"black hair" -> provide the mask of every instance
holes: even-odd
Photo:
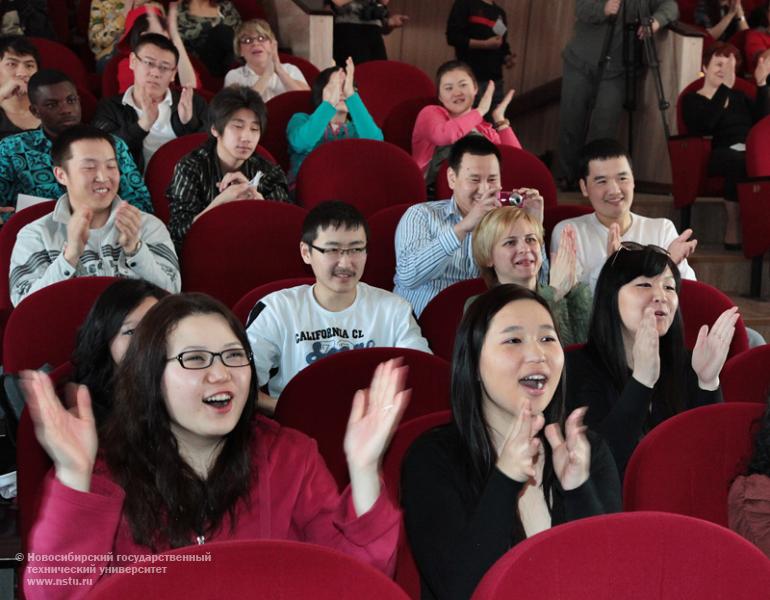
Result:
[[[621,393],[631,376],[623,339],[623,326],[618,299],[620,289],[639,276],[652,277],[661,275],[668,266],[673,276],[677,295],[681,288],[681,277],[678,267],[664,250],[648,246],[639,249],[622,248],[608,257],[601,271],[597,282],[586,350],[600,364],[604,366],[610,381],[617,392]],[[652,394],[652,404],[661,408],[667,417],[684,410],[686,355],[681,314],[678,307],[669,329],[659,340],[660,374]],[[649,420],[645,428],[652,427]]]
[[[633,169],[632,161],[628,152],[623,145],[615,139],[607,138],[599,138],[588,143],[581,149],[578,167],[579,179],[586,179],[589,174],[589,165],[592,160],[606,160],[616,158],[626,158],[632,171]]]
[[[121,326],[128,315],[143,301],[148,298],[162,299],[169,293],[155,284],[139,279],[121,279],[106,288],[96,301],[78,332],[75,349],[72,356],[73,370],[73,380],[88,387],[91,395],[94,412],[99,424],[103,422],[111,409],[114,379],[117,367],[113,360],[110,349],[113,339],[120,334]]]
[[[61,71],[52,69],[41,69],[32,75],[28,83],[27,90],[28,97],[31,103],[36,103],[38,92],[40,88],[61,83],[67,82],[76,87],[71,78],[66,74]]]
[[[179,59],[179,51],[169,39],[162,35],[157,33],[149,33],[142,35],[140,35],[136,43],[132,48],[133,53],[137,55],[140,49],[146,45],[153,45],[165,51],[171,52],[174,56],[174,62],[175,66],[178,65]]]
[[[64,168],[66,163],[72,156],[71,147],[73,143],[83,140],[103,140],[109,143],[116,156],[116,147],[115,142],[111,135],[96,127],[84,124],[79,124],[68,128],[61,133],[52,143],[51,151],[52,165]]]
[[[309,211],[303,222],[301,241],[309,245],[316,240],[319,230],[330,228],[352,230],[361,227],[364,231],[368,242],[370,236],[369,227],[364,217],[356,207],[341,201],[333,200],[320,203]]]
[[[6,35],[0,37],[0,60],[8,51],[19,56],[32,56],[39,68],[40,60],[38,49],[30,40],[23,36],[19,35]]]
[[[260,132],[263,134],[267,125],[267,111],[264,102],[259,94],[251,88],[246,86],[228,86],[221,90],[213,97],[209,106],[209,121],[217,132],[221,135],[235,112],[241,109],[247,109],[255,113],[260,126]]]
[[[441,78],[447,73],[451,71],[460,70],[468,74],[475,85],[478,85],[475,75],[471,67],[465,62],[458,60],[451,60],[440,65],[436,73],[435,85],[437,90],[439,90]]]
[[[144,13],[136,18],[129,34],[129,45],[132,50],[135,50],[141,37],[149,30],[149,19],[146,13]],[[156,14],[157,19],[164,30],[168,29],[167,21],[165,16]]]
[[[451,147],[448,159],[448,167],[458,174],[463,157],[466,153],[475,156],[482,156],[495,155],[499,163],[501,159],[500,152],[496,145],[483,136],[471,134],[464,137],[455,142]]]
[[[482,409],[483,392],[480,371],[481,353],[490,324],[495,315],[508,304],[522,300],[535,301],[547,311],[556,327],[552,312],[546,301],[533,291],[515,284],[503,284],[490,289],[475,300],[464,314],[456,335],[452,361],[451,404],[453,419],[467,452],[467,468],[469,479],[476,494],[480,493],[496,462],[497,454]],[[546,424],[557,423],[563,432],[565,420],[565,374],[562,368],[559,383],[550,402],[543,412]],[[543,443],[545,455],[543,482],[544,494],[550,510],[552,506],[552,491],[557,484],[553,470],[550,445],[545,442],[543,429],[538,435]]]

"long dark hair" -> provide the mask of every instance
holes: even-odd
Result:
[[[116,368],[110,349],[112,341],[119,333],[124,320],[137,306],[147,298],[161,299],[169,293],[148,281],[137,279],[122,279],[107,287],[94,304],[77,334],[76,346],[71,359],[73,366],[73,380],[88,387],[97,423],[102,423],[108,414],[112,405],[113,387]]]
[[[454,422],[467,451],[469,479],[476,494],[480,493],[496,462],[497,456],[482,409],[482,391],[479,366],[482,348],[491,321],[502,308],[511,303],[521,300],[535,301],[547,311],[553,322],[553,315],[546,301],[534,292],[515,284],[504,284],[495,287],[478,297],[466,311],[457,333],[453,355],[451,389],[451,404]],[[565,416],[565,388],[564,369],[562,369],[561,379],[552,399],[543,413],[546,424],[557,423],[563,431]],[[550,445],[546,442],[542,429],[539,434],[545,451],[543,482],[544,493],[548,507],[552,508],[552,490],[556,480],[553,470]]]
[[[770,476],[770,404],[766,410],[759,424],[754,441],[753,452],[749,460],[746,471],[746,475],[758,474]],[[756,421],[751,428],[757,425]]]
[[[221,450],[206,480],[202,479],[180,456],[177,441],[172,432],[162,388],[162,381],[167,363],[167,339],[180,321],[189,316],[213,314],[223,317],[243,347],[249,349],[249,343],[242,325],[226,306],[204,294],[177,294],[163,299],[147,314],[138,327],[118,372],[115,405],[104,431],[104,456],[111,475],[125,491],[124,511],[136,543],[148,546],[157,551],[191,544],[195,535],[210,536],[220,528],[225,514],[229,515],[231,529],[235,528],[235,508],[238,501],[246,501],[255,475],[251,459],[251,449],[256,403],[257,375],[252,362],[249,395],[240,418],[233,430],[223,437]]]
[[[622,248],[609,256],[599,276],[594,296],[594,302],[586,349],[605,369],[615,389],[621,393],[631,375],[623,342],[622,323],[618,300],[619,289],[639,276],[652,277],[660,275],[668,267],[674,276],[677,295],[681,288],[681,277],[677,266],[664,250],[651,246],[641,247],[637,249]],[[667,417],[684,410],[686,354],[684,344],[683,323],[678,307],[669,329],[659,340],[660,375],[653,392],[652,403],[662,407]]]

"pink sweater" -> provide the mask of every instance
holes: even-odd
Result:
[[[412,151],[413,157],[424,174],[437,147],[447,146],[452,144],[474,130],[482,135],[495,144],[509,145],[518,148],[522,146],[510,126],[498,133],[491,124],[485,121],[479,111],[474,109],[459,117],[452,118],[445,107],[438,105],[430,105],[421,110],[416,120],[412,138]]]
[[[230,532],[230,520],[226,517],[220,530],[207,541],[246,539],[275,539],[308,541],[337,549],[357,558],[391,575],[395,567],[395,556],[399,533],[400,515],[384,488],[374,506],[364,515],[356,517],[349,487],[340,496],[335,482],[318,452],[315,441],[295,430],[283,428],[273,421],[260,417],[255,435],[254,459],[258,476],[253,483],[249,508],[242,502],[236,506],[236,531]],[[97,582],[103,567],[131,564],[117,559],[118,555],[148,555],[152,549],[135,543],[121,509],[126,492],[111,479],[104,463],[97,462],[89,493],[83,493],[63,485],[50,472],[43,486],[40,517],[30,533],[29,552],[42,555],[90,555],[81,559],[67,560],[29,560],[22,579],[26,598],[83,598]],[[72,573],[39,573],[39,567],[87,567],[96,566],[96,574]],[[34,579],[55,577],[93,580],[69,585],[47,585]]]

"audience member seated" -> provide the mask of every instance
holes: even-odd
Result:
[[[402,467],[402,495],[406,529],[416,565],[420,571],[422,599],[467,600],[487,570],[513,545],[551,527],[577,519],[621,510],[620,483],[615,464],[606,443],[582,426],[586,408],[565,411],[565,393],[572,385],[562,377],[564,355],[547,302],[535,293],[516,285],[500,285],[484,294],[467,310],[458,332],[452,371],[452,423],[424,434],[410,447]]]
[[[592,295],[589,287],[577,280],[575,234],[571,227],[565,231],[550,269],[550,281],[548,285],[537,283],[543,260],[544,233],[542,224],[525,210],[511,206],[504,206],[486,213],[473,232],[472,250],[474,259],[487,285],[491,288],[501,284],[514,283],[536,292],[546,300],[552,312],[561,343],[565,346],[586,342],[591,313]],[[466,308],[477,298],[472,296],[466,304]]]
[[[511,89],[491,113],[492,124],[483,119],[491,108],[495,85],[490,81],[476,108],[472,107],[478,92],[477,83],[470,66],[458,61],[450,61],[440,66],[436,76],[440,105],[429,105],[421,110],[416,120],[412,138],[412,153],[415,160],[424,173],[428,187],[432,188],[440,166],[447,159],[452,143],[469,134],[478,134],[497,144],[505,144],[520,148],[520,144],[504,114],[514,94]]]
[[[363,216],[351,205],[336,200],[319,204],[310,211],[304,221],[300,249],[303,260],[312,267],[316,281],[314,285],[303,285],[271,293],[260,300],[250,312],[247,329],[259,381],[267,384],[268,394],[259,393],[260,406],[272,413],[284,386],[300,371],[312,363],[337,352],[370,347],[401,347],[430,352],[427,341],[423,338],[408,303],[394,294],[360,282],[366,262],[369,228]]]
[[[551,239],[551,253],[557,252],[562,233],[569,224],[575,229],[577,247],[577,266],[580,280],[594,289],[599,274],[608,256],[618,250],[622,241],[633,241],[643,244],[653,244],[668,250],[672,259],[678,266],[681,276],[686,279],[696,279],[695,274],[686,259],[695,249],[698,241],[690,240],[693,230],[687,229],[679,236],[673,223],[666,218],[649,218],[631,212],[634,192],[634,180],[630,156],[622,145],[612,139],[599,139],[591,142],[582,149],[580,160],[580,188],[584,197],[588,198],[595,212],[560,222],[554,228]]]
[[[35,585],[35,569],[44,566],[63,570],[78,564],[65,560],[69,552],[94,556],[96,577],[55,589],[56,596],[85,596],[107,567],[127,567],[171,548],[236,539],[287,539],[320,544],[340,550],[388,574],[393,572],[401,516],[382,484],[379,465],[388,442],[409,398],[403,388],[406,372],[392,361],[377,367],[369,390],[356,393],[344,440],[351,484],[341,495],[314,442],[298,431],[286,429],[256,413],[257,378],[243,327],[226,307],[201,293],[166,296],[140,321],[118,372],[113,409],[98,439],[87,388],[81,385],[72,411],[64,409],[46,375],[26,370],[22,383],[38,440],[53,459],[54,469],[42,484],[40,516],[28,539],[30,556],[23,582],[25,598],[50,598],[54,587]],[[100,449],[98,440],[109,440]]]
[[[312,102],[316,108],[312,114],[298,113],[292,116],[287,125],[287,138],[289,146],[290,160],[289,181],[292,186],[300,167],[306,156],[320,144],[340,139],[357,138],[383,140],[383,135],[363,103],[354,85],[354,62],[348,58],[345,70],[334,67],[322,71],[317,77],[312,86]]]
[[[653,245],[644,246],[631,242],[624,242],[608,259],[600,274],[594,296],[594,308],[586,346],[567,354],[567,372],[570,393],[567,401],[569,408],[588,406],[586,424],[608,441],[621,476],[633,451],[645,433],[669,417],[686,409],[721,401],[719,375],[727,355],[739,315],[734,307],[723,312],[711,327],[702,325],[692,354],[685,348],[682,319],[678,308],[681,277],[676,264],[665,250]]]
[[[766,52],[770,49],[770,0],[768,0],[761,6],[756,8],[752,13],[752,26],[751,30],[747,32],[744,42],[744,52],[747,62],[746,68],[748,72],[753,72],[756,67],[759,57],[764,54],[766,60],[770,60],[770,53]]]
[[[242,86],[223,88],[213,99],[209,109],[212,137],[201,146],[184,157],[177,163],[167,194],[170,211],[169,231],[178,249],[192,224],[201,214],[228,202],[245,199],[289,201],[286,177],[280,167],[272,163],[255,152],[261,133],[267,125],[267,114],[264,102],[252,89]]]
[[[118,194],[119,171],[112,137],[94,127],[78,125],[65,131],[54,141],[51,152],[55,178],[67,191],[58,200],[53,212],[31,223],[20,230],[11,255],[10,272],[10,294],[14,306],[29,294],[58,281],[80,276],[114,276],[145,279],[169,291],[178,292],[180,288],[179,264],[169,234],[162,222],[152,215],[144,213],[121,199]]]
[[[190,51],[203,63],[212,75],[223,77],[234,61],[233,49],[234,31],[241,23],[241,18],[236,8],[230,0],[182,0],[179,7],[178,22],[179,33]]]
[[[81,122],[81,106],[77,90],[71,79],[59,71],[43,69],[30,78],[29,88],[30,110],[40,119],[41,128],[11,136],[0,141],[0,193],[3,203],[12,208],[16,206],[18,194],[23,194],[50,199],[58,199],[65,191],[54,175],[51,157],[51,145],[63,131]],[[122,199],[144,212],[152,212],[150,196],[141,174],[138,170],[125,142],[121,138],[112,135],[120,177],[118,193]]]
[[[752,456],[744,473],[738,476],[732,483],[728,497],[728,524],[730,528],[751,542],[770,558],[770,408],[768,408],[756,434]]]
[[[75,349],[72,356],[73,371],[72,380],[88,388],[96,423],[102,425],[111,411],[113,403],[114,385],[118,366],[122,361],[137,326],[149,309],[169,293],[154,284],[140,279],[122,279],[109,286],[96,301],[78,332]]]
[[[705,28],[708,34],[715,40],[726,42],[739,31],[745,31],[749,28],[741,0],[698,0],[694,14],[695,24]]]
[[[28,94],[28,83],[32,75],[38,71],[39,58],[37,50],[33,44],[21,36],[5,36],[0,38],[0,139],[10,135],[37,128],[40,124],[38,117],[31,112]]]
[[[114,53],[116,44],[124,32],[127,13],[133,8],[147,3],[149,0],[136,0],[129,2],[122,0],[90,0],[90,17],[88,27],[88,44],[95,57],[97,73],[101,73],[107,63]]]
[[[154,33],[162,35],[170,39],[179,53],[179,58],[177,71],[178,83],[181,87],[191,87],[198,90],[201,86],[200,80],[191,62],[185,46],[178,32],[177,20],[178,16],[177,3],[173,1],[169,6],[167,19],[163,15],[161,7],[154,5],[141,6],[130,11],[126,19],[125,30],[117,45],[117,53],[122,57],[118,65],[118,91],[123,94],[134,82],[134,73],[130,66],[130,54],[136,46],[141,36],[147,33]]]
[[[704,81],[701,90],[687,94],[682,100],[682,114],[689,134],[707,136],[713,136],[711,152],[707,169],[709,174],[725,177],[725,190],[726,228],[724,242],[726,249],[740,250],[740,229],[737,183],[746,177],[745,155],[747,135],[753,124],[764,116],[770,114],[770,96],[768,92],[767,79],[770,69],[770,61],[760,57],[754,72],[757,89],[757,96],[754,102],[737,89],[732,89],[736,78],[736,65],[741,59],[736,48],[730,44],[716,43],[705,51],[703,59]]]
[[[163,143],[180,136],[205,130],[206,124],[206,103],[202,98],[194,94],[192,88],[185,88],[180,91],[168,89],[174,78],[179,56],[174,44],[163,35],[150,33],[141,36],[130,58],[130,66],[134,73],[135,82],[125,93],[100,100],[92,124],[105,131],[120,136],[127,143],[137,165],[143,170],[152,155]]]
[[[261,19],[254,19],[242,23],[235,32],[234,47],[236,55],[245,63],[241,66],[231,70],[225,75],[224,86],[241,85],[253,88],[265,102],[287,91],[301,91],[310,89],[301,71],[294,65],[281,63],[278,54],[278,42],[269,24]]]

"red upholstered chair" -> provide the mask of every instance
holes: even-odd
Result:
[[[432,97],[437,97],[435,86],[431,78],[418,68],[412,65],[392,60],[366,62],[355,67],[355,78],[359,93],[365,105],[378,125],[382,125],[390,111],[401,102],[409,98]]]
[[[8,319],[3,337],[3,368],[5,372],[16,373],[24,369],[34,369],[46,364],[59,365],[69,360],[75,344],[76,333],[97,297],[117,279],[112,277],[80,277],[55,283],[28,295],[15,308]]]
[[[498,145],[501,155],[501,173],[502,189],[507,190],[523,187],[531,187],[539,190],[544,199],[544,205],[546,209],[556,206],[558,201],[556,185],[548,168],[537,156],[525,150],[505,145]],[[440,168],[436,178],[436,199],[443,199],[451,197],[452,193],[448,183],[446,174],[447,166],[446,160]]]
[[[26,38],[34,44],[38,51],[40,56],[41,68],[54,69],[61,71],[70,77],[77,86],[84,89],[92,90],[91,80],[87,70],[80,58],[70,48],[59,42],[43,38],[33,37]]]
[[[703,324],[707,324],[710,328],[721,313],[735,305],[729,297],[716,288],[701,282],[689,280],[683,280],[679,297],[679,305],[684,323],[685,345],[690,349],[694,348],[700,328]],[[749,349],[748,337],[743,319],[739,317],[728,356],[729,358]]]
[[[200,561],[164,561],[165,573],[118,574],[105,578],[89,597],[95,600],[112,600],[116,598],[163,598],[169,600],[208,600],[212,598],[253,598],[292,600],[361,600],[407,600],[406,594],[384,574],[359,560],[338,551],[308,543],[272,540],[239,540],[184,547],[165,553],[177,555],[203,555]]]
[[[254,19],[267,19],[265,11],[260,2],[256,0],[232,0],[232,4],[234,5],[243,21]]]
[[[281,63],[287,63],[296,66],[302,73],[308,85],[312,86],[313,82],[320,72],[318,68],[313,63],[306,59],[295,55],[279,52],[279,59]]]
[[[720,375],[721,387],[725,402],[754,402],[766,404],[770,396],[770,344],[765,344],[738,354],[726,362]]]
[[[315,283],[314,277],[300,277],[294,278],[282,279],[264,284],[257,287],[246,293],[233,307],[233,312],[244,325],[248,325],[248,318],[251,311],[259,300],[269,294],[276,291],[302,285],[311,285]]]
[[[634,451],[625,472],[623,497],[625,510],[657,510],[687,515],[707,520],[727,527],[727,496],[731,483],[745,465],[752,451],[753,430],[763,415],[765,407],[759,403],[731,402],[700,407],[683,412],[661,423],[645,436]]]
[[[314,109],[310,91],[285,92],[271,99],[266,104],[268,119],[268,126],[261,136],[261,144],[274,156],[276,161],[285,171],[289,171],[290,161],[286,130],[288,122],[295,113],[312,113]]]
[[[423,311],[418,321],[424,337],[428,340],[429,345],[433,353],[451,362],[456,333],[463,316],[465,303],[471,296],[483,293],[488,289],[481,277],[456,283],[437,294],[428,304]]]
[[[182,279],[184,291],[195,291],[208,293],[231,307],[248,291],[261,284],[289,277],[303,277],[307,275],[298,247],[306,211],[294,205],[275,202],[246,200],[228,203],[207,212],[194,222],[185,239],[181,254]]]
[[[546,249],[550,249],[550,241],[552,232],[554,228],[559,222],[587,214],[593,212],[593,208],[589,205],[571,204],[565,204],[561,205],[553,206],[544,209],[544,220],[543,224],[545,232],[545,245]]]
[[[69,3],[62,0],[47,0],[46,5],[49,20],[54,32],[57,41],[68,46],[71,41],[71,33],[69,25]]]
[[[348,483],[348,472],[343,450],[343,439],[353,398],[356,391],[368,387],[376,366],[382,362],[397,357],[402,357],[409,370],[406,385],[412,389],[412,396],[403,418],[408,419],[449,408],[450,365],[441,358],[412,349],[381,347],[345,351],[321,359],[299,372],[285,387],[278,400],[275,417],[282,425],[298,429],[317,440],[319,449],[333,475],[341,487]]]
[[[677,600],[701,598],[747,600],[765,597],[770,583],[770,562],[758,548],[728,529],[693,518],[663,513],[646,512],[627,514],[612,514],[577,520],[542,532],[518,544],[504,555],[487,573],[472,596],[472,600],[501,600],[505,599],[550,600],[557,598],[573,600],[614,600],[621,597],[627,600]]]
[[[401,473],[401,468],[405,455],[414,441],[424,433],[436,427],[449,423],[452,417],[450,410],[445,410],[418,417],[402,423],[398,428],[391,441],[383,462],[383,477],[388,489],[395,497],[399,497]],[[395,578],[396,582],[402,587],[413,600],[420,600],[420,580],[419,573],[413,559],[406,535],[402,524]]]
[[[368,243],[367,261],[362,280],[370,285],[388,290],[393,290],[396,265],[394,242],[396,228],[405,211],[409,208],[410,204],[399,204],[378,211],[367,218],[370,231]]]
[[[408,153],[412,154],[412,135],[417,116],[424,107],[438,102],[435,96],[429,97],[420,97],[408,98],[395,105],[388,113],[384,120],[382,128],[384,140],[398,146]]]
[[[397,204],[414,204],[426,200],[425,185],[422,174],[410,155],[394,145],[384,142],[365,139],[346,139],[323,144],[306,157],[301,166],[297,177],[296,192],[298,202],[309,210],[321,202],[328,200],[341,200],[354,205],[367,217],[379,210]]]

